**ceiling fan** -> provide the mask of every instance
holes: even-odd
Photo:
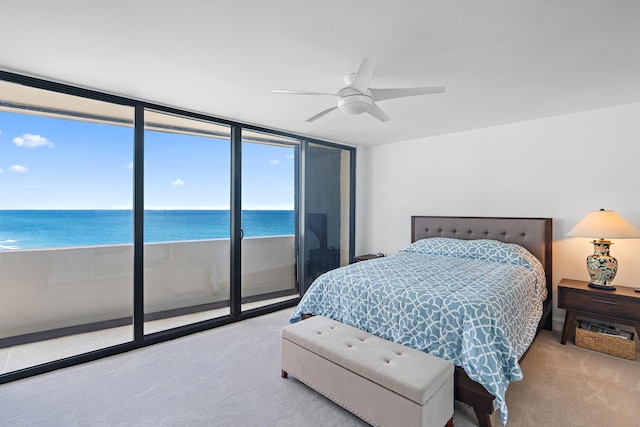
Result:
[[[335,93],[289,90],[273,90],[274,93],[305,95],[327,95],[337,97],[337,105],[327,109],[309,118],[305,122],[312,122],[337,109],[345,113],[353,115],[368,113],[377,119],[383,122],[391,119],[375,102],[389,99],[421,95],[442,93],[446,90],[444,86],[432,87],[399,88],[381,89],[369,88],[370,80],[373,74],[376,63],[375,59],[364,57],[361,62],[357,72],[345,76],[344,80],[347,86]]]

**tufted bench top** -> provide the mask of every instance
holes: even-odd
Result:
[[[411,400],[419,405],[423,405],[448,381],[453,377],[454,368],[451,362],[430,355],[378,337],[358,329],[322,316],[316,316],[282,328],[282,338],[292,342],[373,382]]]

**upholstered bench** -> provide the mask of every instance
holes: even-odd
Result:
[[[358,329],[321,316],[314,317],[283,327],[281,333],[281,361],[282,377],[287,379],[288,373],[371,424],[383,426],[415,426],[438,427],[453,425],[452,417],[454,409],[453,380],[454,368],[452,363],[417,350],[377,337]]]

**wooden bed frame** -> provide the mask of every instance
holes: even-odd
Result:
[[[491,239],[509,243],[516,243],[524,247],[540,260],[544,268],[546,277],[547,296],[543,306],[543,314],[539,324],[538,331],[542,328],[552,330],[552,218],[462,217],[428,216],[411,216],[411,242],[430,237],[447,237],[470,240],[479,239]],[[490,415],[494,412],[493,402],[495,398],[480,384],[470,379],[464,370],[456,365],[454,377],[454,398],[473,407],[480,426],[485,427],[491,427]]]

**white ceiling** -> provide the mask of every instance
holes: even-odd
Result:
[[[368,145],[400,141],[640,101],[640,2],[635,0],[318,0],[314,1],[292,0],[3,0],[0,30],[0,68],[243,122],[352,145]],[[343,76],[356,70],[364,55],[378,60],[370,87],[447,86],[446,93],[382,101],[378,104],[392,119],[384,124],[368,115],[350,116],[336,111],[310,124],[304,120],[335,104],[332,97],[273,94],[271,89],[292,89],[336,93],[343,85]]]

